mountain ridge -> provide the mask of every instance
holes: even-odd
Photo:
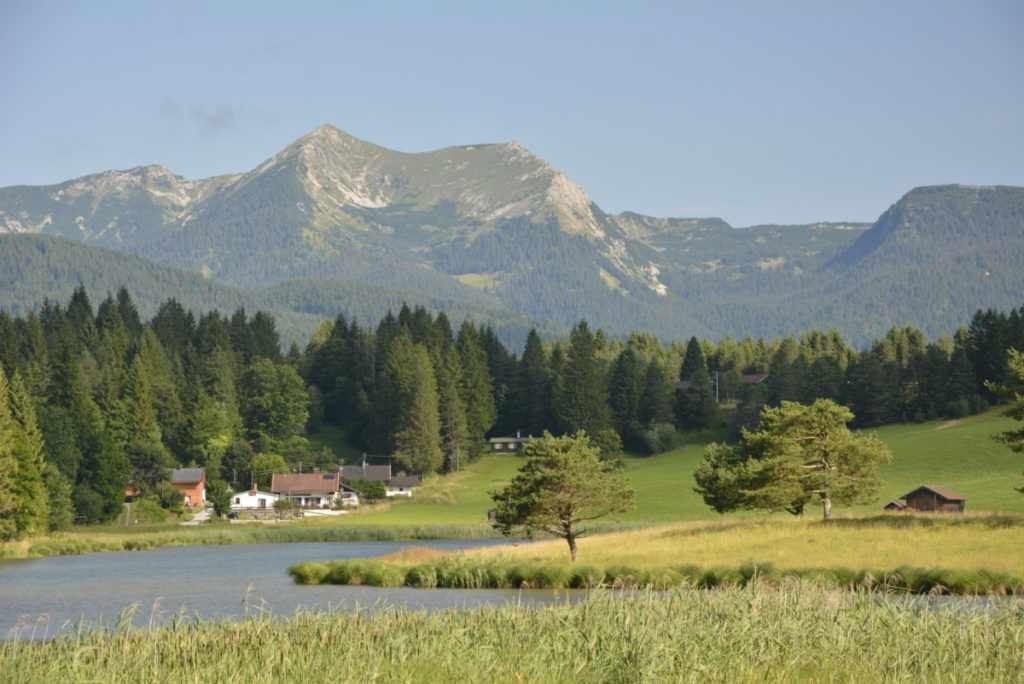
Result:
[[[261,291],[278,283],[314,278],[318,292],[334,281],[389,287],[492,310],[506,309],[562,329],[585,317],[618,335],[640,328],[665,337],[777,334],[830,325],[842,326],[853,340],[881,334],[891,325],[912,323],[932,332],[982,306],[1017,306],[1024,291],[1011,277],[1015,258],[1024,263],[1024,189],[1008,187],[937,186],[911,189],[872,224],[845,222],[734,228],[720,218],[656,218],[633,212],[608,215],[579,186],[552,165],[515,142],[454,146],[421,153],[398,153],[324,124],[291,143],[248,172],[192,181],[157,165],[95,174],[54,185],[0,187],[0,232],[42,232],[119,249],[249,291]]]

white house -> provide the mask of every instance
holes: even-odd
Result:
[[[280,498],[277,494],[260,490],[255,487],[248,491],[238,492],[233,495],[231,509],[235,511],[267,509],[273,508],[274,504]]]
[[[293,500],[300,506],[304,508],[329,508],[340,498],[339,493],[340,477],[335,473],[308,473],[304,474],[272,474],[271,490],[282,498]]]
[[[394,476],[385,482],[385,493],[387,497],[402,496],[412,497],[414,488],[420,484],[420,478],[416,476]]]

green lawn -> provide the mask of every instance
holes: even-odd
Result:
[[[397,497],[390,499],[386,510],[346,516],[345,523],[382,525],[391,524],[486,525],[486,511],[493,506],[488,492],[506,483],[514,476],[522,462],[522,458],[511,454],[486,456],[457,473],[441,477],[433,477],[416,490],[414,497],[408,500]]]
[[[1002,415],[1003,409],[998,409],[956,421],[941,421],[921,424],[892,426],[877,430],[877,436],[889,444],[894,456],[893,461],[882,468],[882,477],[885,483],[880,491],[880,504],[903,495],[921,485],[943,485],[966,497],[968,511],[1024,511],[1024,495],[1014,490],[1024,486],[1024,456],[1015,453],[992,437],[996,434],[1012,428],[1016,423]],[[867,510],[877,510],[877,506],[870,506]]]
[[[877,503],[835,511],[879,512],[883,504],[923,484],[947,486],[967,498],[968,511],[1024,511],[1024,495],[1014,490],[1024,485],[1024,459],[993,439],[993,435],[1015,425],[997,410],[960,420],[891,426],[878,430],[876,434],[890,446],[894,460],[882,468],[883,485]],[[435,478],[419,489],[411,501],[394,502],[387,510],[348,517],[346,523],[377,524],[437,524],[450,525],[485,524],[486,511],[492,505],[487,493],[512,478],[522,460],[516,455],[487,456],[457,474]],[[620,518],[627,522],[670,522],[719,518],[694,491],[693,472],[703,457],[703,444],[691,444],[654,457],[627,457],[627,474],[635,486],[637,507]]]

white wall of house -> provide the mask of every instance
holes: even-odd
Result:
[[[387,497],[402,496],[412,497],[414,488],[412,487],[400,487],[386,486],[385,491]]]
[[[235,493],[232,498],[231,510],[254,509],[270,509],[280,497],[276,494],[269,492],[257,490],[248,491]]]
[[[302,507],[330,507],[337,498],[337,492],[321,492],[319,493],[287,494],[283,494],[280,498],[296,501]]]

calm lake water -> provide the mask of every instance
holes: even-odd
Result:
[[[290,616],[297,610],[346,610],[403,606],[431,610],[468,607],[513,601],[536,604],[567,600],[568,593],[539,590],[462,590],[293,585],[286,569],[303,561],[377,557],[408,547],[421,546],[452,550],[506,543],[501,540],[446,540],[401,542],[332,542],[181,547],[164,547],[149,551],[98,553],[20,561],[0,561],[0,638],[49,638],[76,625],[95,626],[117,624],[118,615],[131,606],[137,606],[134,625],[164,624],[177,614],[207,618],[235,618],[256,612]]]

